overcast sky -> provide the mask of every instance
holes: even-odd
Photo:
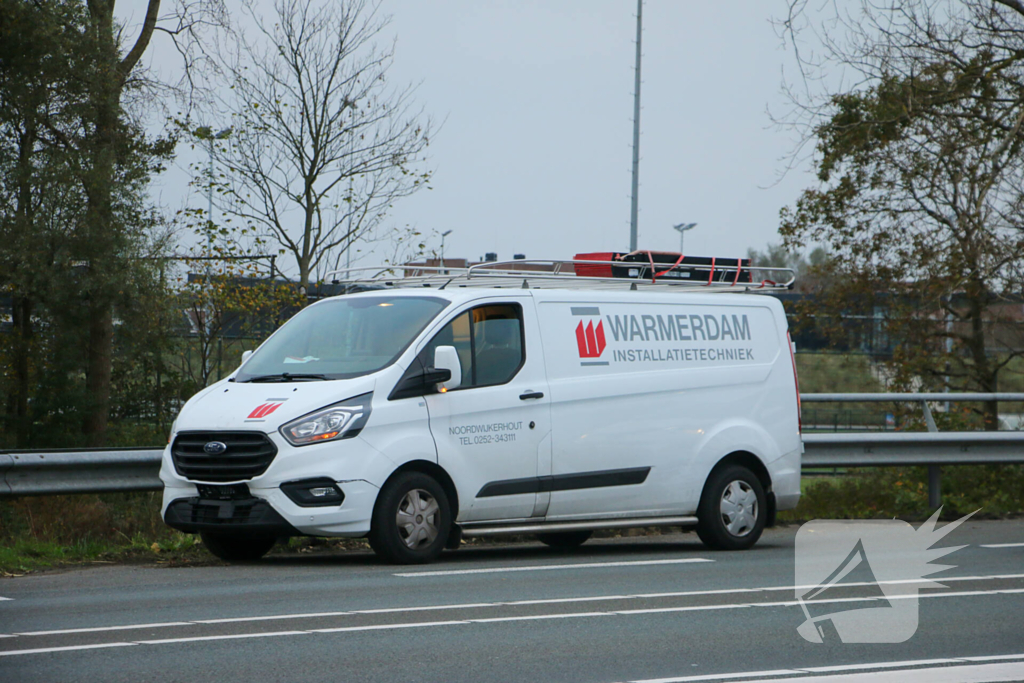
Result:
[[[434,188],[398,202],[391,217],[395,225],[413,224],[424,231],[454,230],[446,240],[446,256],[476,258],[491,250],[504,259],[521,252],[532,258],[566,258],[579,251],[627,250],[629,238],[635,0],[383,0],[398,42],[391,83],[419,83],[416,99],[443,127],[429,148]],[[671,226],[683,222],[699,223],[686,237],[687,254],[734,256],[777,240],[778,212],[813,181],[802,169],[778,179],[793,141],[772,125],[765,108],[784,109],[780,88],[783,67],[791,68],[793,58],[782,48],[769,19],[785,9],[784,3],[748,0],[725,3],[678,0],[649,0],[644,7],[639,247],[677,251],[680,239]],[[153,191],[159,200],[174,209],[186,193],[183,174],[171,171]],[[144,0],[121,0],[123,15],[141,16]],[[153,57],[164,63],[174,59],[166,45],[157,45]]]

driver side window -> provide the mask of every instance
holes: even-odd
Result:
[[[522,308],[517,304],[487,304],[462,313],[442,328],[421,352],[419,358],[425,367],[433,366],[434,350],[439,346],[454,346],[458,353],[462,372],[462,383],[459,389],[503,384],[511,380],[522,366],[525,357],[523,346]]]

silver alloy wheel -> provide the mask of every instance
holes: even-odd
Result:
[[[423,489],[414,489],[406,493],[399,505],[396,517],[397,526],[403,541],[409,548],[414,549],[429,545],[437,538],[439,531],[438,524],[440,512],[438,503],[430,493]]]
[[[734,480],[725,487],[720,503],[720,511],[723,523],[730,534],[737,537],[744,537],[752,531],[756,523],[758,512],[758,504],[756,492],[745,480]]]

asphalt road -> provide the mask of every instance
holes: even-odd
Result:
[[[923,589],[917,634],[900,644],[807,643],[796,631],[806,617],[794,594],[794,528],[768,530],[756,549],[735,553],[711,553],[691,533],[592,541],[575,552],[556,552],[538,544],[465,547],[428,566],[398,567],[380,564],[370,553],[272,556],[256,564],[183,568],[110,566],[0,579],[0,681],[218,681],[543,681],[752,680],[905,681],[1024,680],[1024,521],[967,522],[938,545],[969,545],[940,562],[956,566],[935,576],[947,587]],[[836,606],[866,605],[879,594],[878,586],[852,585],[830,589]]]

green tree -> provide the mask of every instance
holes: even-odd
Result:
[[[751,248],[746,253],[753,266],[777,268],[791,268],[795,273],[796,277],[795,288],[799,290],[813,289],[817,280],[815,275],[827,262],[827,252],[819,246],[813,248],[808,255],[789,249],[781,243],[768,243],[763,251]]]
[[[3,338],[5,392],[7,400],[5,425],[13,434],[16,446],[28,443],[30,422],[29,407],[38,368],[37,357],[48,345],[38,337],[36,320],[43,314],[41,307],[62,278],[53,273],[56,267],[66,274],[68,264],[59,247],[65,243],[83,204],[75,179],[71,160],[59,149],[48,143],[51,128],[68,129],[73,120],[75,60],[73,56],[80,51],[86,17],[76,2],[53,2],[44,5],[7,0],[0,0],[0,290],[11,298],[12,332]]]
[[[173,139],[151,139],[145,134],[137,111],[128,111],[127,98],[143,86],[138,64],[156,30],[160,1],[150,0],[138,37],[129,50],[122,50],[123,27],[115,21],[113,0],[27,2],[0,0],[0,257],[0,284],[13,300],[15,330],[2,349],[11,371],[4,374],[8,421],[21,445],[32,442],[32,430],[52,419],[65,431],[84,433],[92,444],[102,443],[110,415],[115,336],[115,308],[124,324],[132,325],[133,296],[154,294],[151,257],[168,246],[156,233],[161,222],[148,205],[147,184],[173,151]],[[180,39],[193,28],[186,21],[166,30]],[[189,6],[182,6],[178,18],[188,16]]]
[[[807,117],[789,122],[803,126],[814,146],[819,186],[806,190],[792,208],[783,209],[781,231],[786,249],[798,249],[811,242],[827,245],[830,258],[821,280],[829,285],[818,305],[836,320],[847,313],[881,316],[895,347],[893,365],[898,380],[963,390],[997,391],[999,374],[1023,349],[1005,312],[1019,294],[1024,247],[1024,6],[1012,0],[933,3],[922,0],[900,0],[881,6],[863,2],[858,13],[845,14],[826,31],[824,64],[857,76],[852,87],[824,93],[819,99],[804,97],[798,112]],[[997,427],[997,405],[989,402],[983,411],[987,429]],[[804,5],[797,1],[787,25],[792,28]],[[814,73],[804,72],[812,85]]]

